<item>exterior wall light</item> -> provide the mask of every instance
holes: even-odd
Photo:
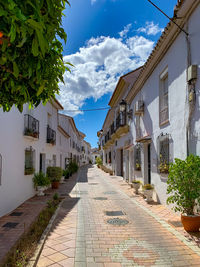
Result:
[[[126,109],[127,104],[125,100],[123,98],[119,104],[120,108],[120,112],[124,112]]]

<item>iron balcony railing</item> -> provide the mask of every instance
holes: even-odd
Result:
[[[115,133],[115,128],[114,121],[111,125],[110,129],[111,135]]]
[[[118,128],[126,125],[126,111],[122,112],[120,112],[116,119],[116,129],[118,129]]]
[[[30,115],[29,114],[25,114],[24,117],[24,135],[27,136],[31,136],[35,138],[39,138],[39,121]]]
[[[56,143],[56,131],[55,131],[49,127],[49,124],[47,127],[47,143],[49,143],[55,145]]]

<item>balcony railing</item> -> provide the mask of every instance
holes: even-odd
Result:
[[[47,143],[49,143],[53,145],[57,144],[56,143],[56,131],[55,131],[48,126],[47,127]]]
[[[24,117],[24,135],[27,136],[31,136],[35,138],[39,138],[39,121],[30,115],[29,114],[25,114]]]
[[[126,125],[126,111],[122,112],[120,112],[116,119],[116,129],[118,129],[118,128]]]
[[[115,133],[115,127],[114,122],[113,122],[110,128],[111,135]]]

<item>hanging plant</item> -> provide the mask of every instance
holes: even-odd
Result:
[[[62,43],[56,38],[58,37],[66,42],[67,37],[61,24],[62,20],[62,13],[65,8],[66,3],[69,4],[67,0],[16,0],[0,0],[0,89],[0,106],[5,111],[9,111],[14,104],[22,112],[24,103],[29,103],[33,106],[37,106],[41,102],[46,103],[52,97],[59,93],[58,81],[63,81],[63,75],[65,71],[70,69],[64,64],[62,54],[63,48]],[[65,63],[70,65],[70,63]]]

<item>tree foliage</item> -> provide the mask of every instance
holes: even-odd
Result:
[[[200,205],[200,156],[189,155],[185,160],[183,160],[176,158],[174,163],[171,164],[169,170],[169,174],[167,182],[168,186],[167,190],[167,194],[171,194],[170,195],[167,200],[168,205],[170,203],[175,204],[174,210],[184,213],[187,215],[194,215],[194,208],[198,202]]]
[[[57,38],[63,39],[66,43],[67,36],[61,24],[63,11],[69,2],[65,0],[0,0],[0,107],[3,107],[4,111],[9,111],[14,104],[22,111],[24,102],[32,105],[37,106],[41,101],[45,103],[59,91],[58,82],[63,80],[63,75],[66,69],[70,69],[64,64],[62,54],[63,49],[62,44]]]

